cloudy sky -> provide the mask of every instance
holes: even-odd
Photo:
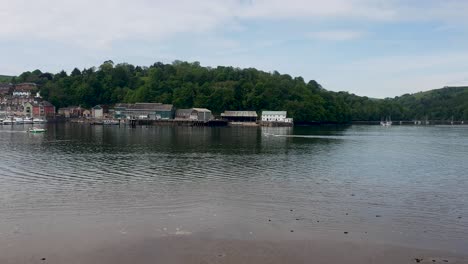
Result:
[[[60,0],[0,0],[0,74],[16,75],[24,71],[37,69],[53,72],[100,65],[104,61],[110,59],[117,63],[122,62],[148,66],[157,61],[169,63],[175,60],[197,61],[206,66],[228,65],[239,67],[254,67],[267,71],[275,70],[295,76],[302,76],[307,80],[315,79],[328,90],[343,91],[379,98],[432,89],[448,85],[468,85],[468,21],[465,17],[468,11],[468,1],[442,0],[286,0]]]

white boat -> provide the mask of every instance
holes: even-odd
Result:
[[[47,122],[43,119],[39,118],[33,118],[33,123],[36,124],[41,124]]]
[[[10,118],[8,118],[2,121],[3,125],[10,125],[14,124],[14,121]]]
[[[385,127],[390,126],[392,125],[392,122],[390,118],[388,118],[384,121],[381,121],[380,124],[382,126],[387,126]]]
[[[119,121],[118,120],[106,119],[107,120],[103,120],[103,125],[119,125]]]
[[[28,132],[33,133],[42,133],[46,132],[46,129],[34,127],[29,129],[28,128]]]
[[[27,117],[23,119],[23,123],[26,124],[33,124],[33,120],[34,119],[30,118]]]
[[[17,117],[14,118],[14,123],[17,124],[24,124],[24,122],[23,118]]]

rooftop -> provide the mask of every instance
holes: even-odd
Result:
[[[262,115],[282,115],[286,116],[287,115],[287,111],[262,111]]]
[[[256,112],[254,111],[225,111],[225,112],[221,114],[221,116],[232,117],[256,117],[258,116]]]
[[[163,111],[170,111],[174,108],[172,104],[152,103],[136,103],[134,104],[118,104],[114,107],[121,108],[123,108],[131,110],[144,110]]]

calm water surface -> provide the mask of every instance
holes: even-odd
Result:
[[[69,250],[83,250],[104,245],[114,240],[125,241],[169,235],[195,235],[213,238],[260,239],[345,239],[400,244],[418,247],[462,252],[468,250],[468,127],[395,127],[361,126],[315,128],[307,127],[285,128],[200,128],[142,127],[134,129],[119,127],[68,125],[47,125],[47,134],[27,134],[23,126],[0,126],[0,251],[26,254],[47,246]]]

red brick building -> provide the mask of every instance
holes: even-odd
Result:
[[[42,101],[42,102],[36,104],[32,104],[32,113],[34,117],[44,117],[51,118],[55,117],[55,106],[54,106],[50,103],[46,101]]]

